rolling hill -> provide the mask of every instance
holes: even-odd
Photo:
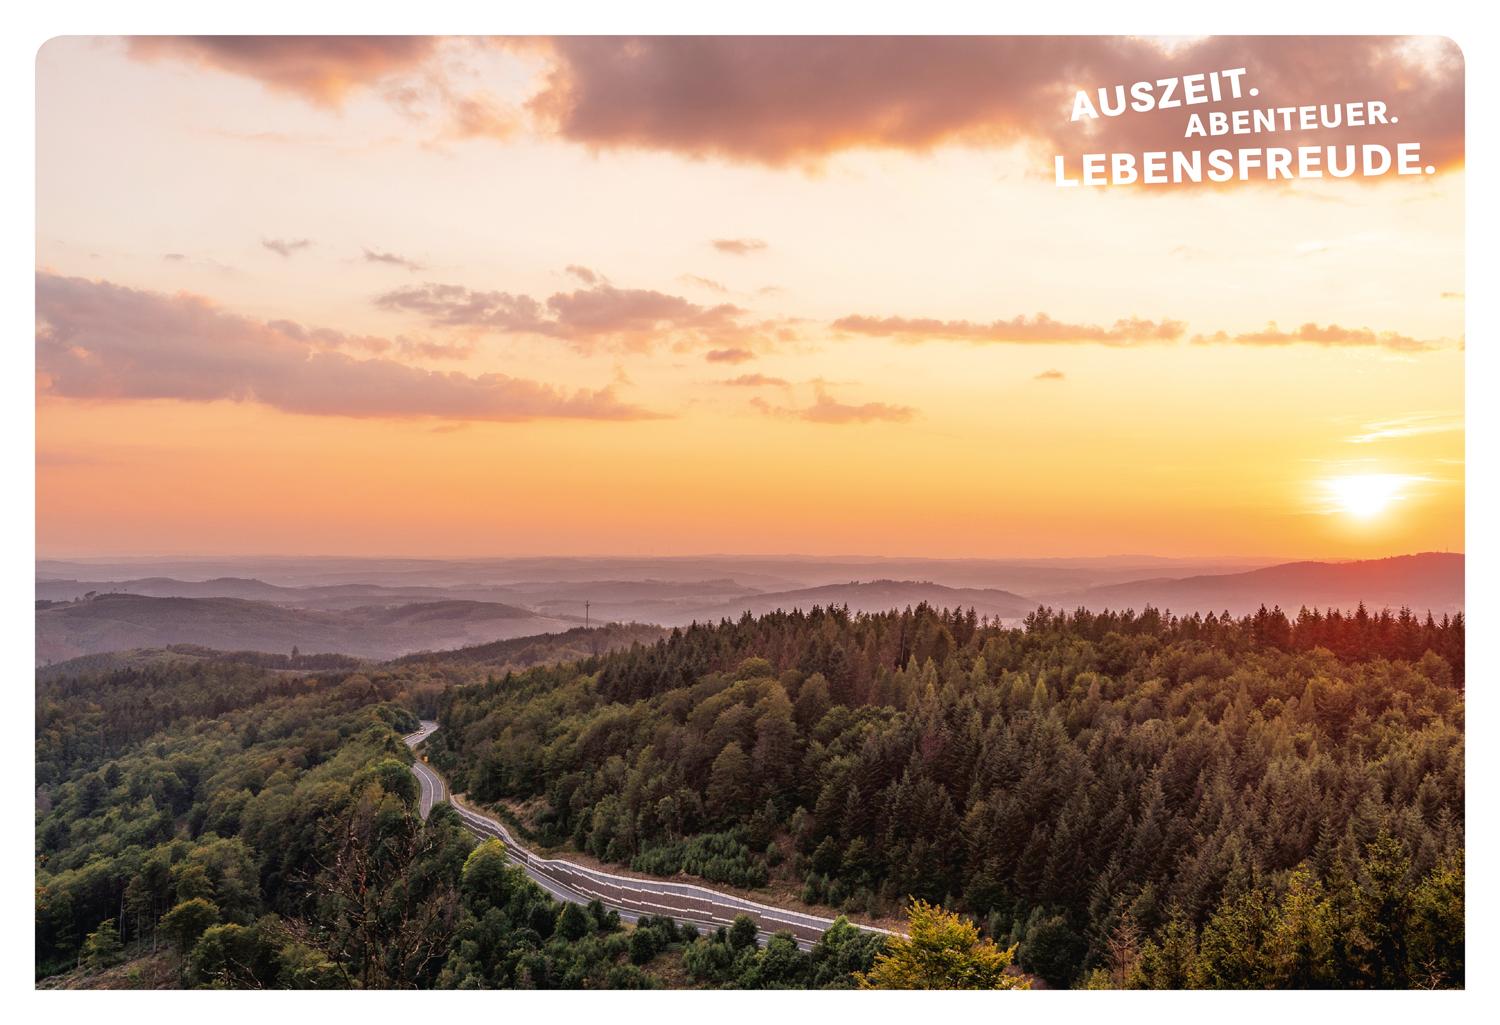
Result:
[[[42,663],[115,650],[190,644],[223,650],[328,652],[382,659],[422,650],[463,647],[508,638],[567,630],[575,624],[573,620],[539,615],[524,608],[498,603],[452,600],[389,606],[368,606],[336,611],[292,608],[268,602],[234,598],[151,597],[133,594],[101,594],[91,599],[39,608],[36,614],[37,662]]]
[[[758,594],[678,612],[674,623],[701,622],[737,618],[748,611],[754,615],[761,615],[771,611],[847,605],[851,612],[877,612],[914,606],[922,602],[941,608],[974,608],[979,615],[1005,619],[1019,619],[1038,607],[1035,601],[1005,590],[982,588],[958,588],[922,581],[874,580],[866,582],[853,582]]]
[[[1294,562],[1238,573],[1147,579],[1095,587],[1045,598],[1046,603],[1068,608],[1082,606],[1094,609],[1139,609],[1147,605],[1179,613],[1228,611],[1235,616],[1254,612],[1261,606],[1277,606],[1293,615],[1301,607],[1354,609],[1360,603],[1371,609],[1408,607],[1421,614],[1431,611],[1436,615],[1461,611],[1464,605],[1464,555],[1453,553],[1424,553],[1390,558],[1339,563],[1321,562]]]

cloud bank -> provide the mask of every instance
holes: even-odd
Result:
[[[1005,144],[1025,141],[1058,152],[1187,148],[1181,108],[1098,121],[1090,135],[1068,120],[1075,91],[1217,69],[1244,67],[1259,96],[1235,104],[1281,106],[1381,98],[1402,118],[1400,128],[1319,131],[1319,144],[1373,139],[1372,132],[1422,140],[1425,158],[1441,166],[1463,161],[1463,56],[1447,40],[1400,37],[1210,37],[1169,45],[1135,37],[570,37],[550,41],[554,68],[528,106],[563,138],[595,147],[640,148],[771,165],[815,162],[840,151],[863,148],[923,151],[945,143]]]
[[[1349,329],[1335,324],[1324,326],[1308,322],[1291,331],[1283,331],[1271,322],[1264,331],[1233,334],[1222,331],[1209,335],[1196,335],[1193,340],[1195,344],[1229,344],[1264,347],[1282,347],[1297,344],[1311,344],[1326,347],[1380,348],[1401,352],[1430,351],[1444,347],[1444,343],[1437,340],[1422,340],[1392,331],[1377,332],[1368,328]]]
[[[1128,346],[1174,342],[1184,334],[1185,324],[1172,320],[1153,321],[1136,318],[1121,319],[1108,327],[1059,321],[1042,312],[1033,317],[1019,316],[1011,319],[980,323],[963,320],[941,320],[933,318],[879,317],[852,315],[837,319],[832,325],[835,329],[854,334],[889,338],[908,343],[918,343],[934,340],[958,340],[977,343],[1032,344],[1090,343],[1114,346]]]
[[[586,288],[554,294],[544,301],[525,295],[492,290],[476,290],[453,284],[432,283],[390,291],[376,297],[376,304],[384,309],[418,314],[435,326],[478,330],[506,334],[532,334],[564,340],[586,351],[602,343],[641,351],[664,341],[679,347],[741,343],[755,337],[756,328],[743,322],[744,309],[727,303],[704,307],[679,296],[648,289],[622,289],[594,277],[599,281]]]
[[[619,400],[612,387],[568,391],[498,373],[469,374],[428,370],[384,357],[356,359],[342,349],[377,350],[401,346],[388,340],[353,337],[284,320],[261,321],[227,312],[201,297],[184,294],[169,296],[97,281],[38,272],[36,279],[37,326],[36,339],[39,387],[48,394],[72,398],[256,402],[287,413],[327,416],[512,421],[546,418],[625,420],[651,418],[657,415]]]

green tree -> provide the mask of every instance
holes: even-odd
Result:
[[[160,928],[172,941],[181,953],[187,954],[205,930],[219,921],[219,909],[215,904],[201,897],[193,897],[176,905],[161,919]]]
[[[122,944],[116,920],[110,919],[101,923],[97,929],[86,937],[82,950],[82,961],[89,967],[95,969],[105,968],[118,962],[122,955]]]
[[[558,915],[556,930],[557,934],[570,941],[577,941],[587,935],[590,930],[590,924],[589,917],[579,905],[570,902],[564,903]]]
[[[713,762],[706,794],[709,813],[722,818],[730,816],[743,809],[751,790],[752,764],[739,743],[732,741],[726,745]]]
[[[1412,985],[1426,988],[1463,987],[1465,979],[1464,964],[1465,943],[1464,878],[1463,857],[1458,855],[1441,863],[1423,879],[1412,894],[1407,939],[1408,976]]]
[[[734,919],[728,931],[728,942],[731,949],[738,950],[750,949],[756,947],[758,940],[759,927],[753,918],[744,914],[739,914]]]
[[[1006,973],[1014,958],[1014,948],[1001,949],[988,939],[980,939],[976,926],[937,906],[915,899],[908,909],[908,934],[890,937],[884,952],[877,956],[870,970],[858,976],[860,987],[872,989],[1024,989],[1030,986],[1026,979]]]

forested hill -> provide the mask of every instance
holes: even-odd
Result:
[[[852,987],[883,946],[883,938],[838,921],[810,951],[801,951],[789,933],[761,943],[749,917],[710,936],[649,915],[630,929],[602,905],[560,905],[511,863],[498,840],[477,845],[446,803],[421,820],[404,735],[419,725],[411,710],[431,698],[425,674],[339,670],[300,675],[218,655],[168,652],[109,666],[63,666],[38,681],[35,916],[37,985],[77,988],[636,988],[652,986]]]
[[[1149,605],[1184,612],[1195,610],[1243,614],[1277,602],[1289,609],[1302,606],[1339,608],[1352,612],[1361,604],[1372,608],[1384,605],[1450,614],[1464,608],[1465,556],[1460,553],[1428,553],[1340,563],[1310,561],[1280,564],[1244,572],[1121,582],[1050,597],[1047,601],[1064,607],[1113,608],[1141,608]]]
[[[682,871],[725,884],[798,890],[805,900],[882,915],[914,895],[972,915],[1002,946],[1017,942],[1021,966],[1055,985],[1182,987],[1453,986],[1463,984],[1463,618],[1368,612],[1286,615],[1275,609],[1240,618],[1035,613],[1021,630],[983,624],[972,614],[918,609],[853,617],[842,610],[784,613],[676,631],[665,641],[564,667],[540,668],[445,694],[434,758],[472,798],[521,808],[538,839],[656,874]]]

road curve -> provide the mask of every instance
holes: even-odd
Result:
[[[627,876],[597,870],[564,860],[540,858],[522,846],[499,820],[473,808],[451,796],[442,777],[418,756],[412,767],[421,787],[419,810],[425,820],[434,804],[447,800],[457,812],[468,830],[481,839],[498,838],[505,844],[508,856],[533,880],[556,899],[581,904],[597,899],[631,923],[646,915],[665,915],[708,932],[730,924],[737,915],[746,914],[757,922],[763,938],[782,931],[792,933],[801,949],[810,949],[834,920],[757,902],[692,884]],[[404,739],[414,749],[439,728],[436,722],[422,720],[422,729]],[[887,930],[855,923],[858,928],[889,934]]]

